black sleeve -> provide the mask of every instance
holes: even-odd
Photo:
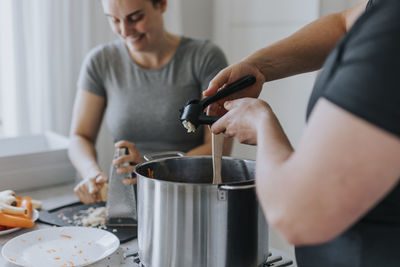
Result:
[[[366,11],[368,11],[372,9],[372,8],[376,6],[381,2],[382,2],[387,0],[369,0],[366,7]]]
[[[374,4],[374,0],[369,0],[366,7],[366,11],[370,10]]]
[[[341,61],[328,84],[323,96],[330,101],[361,118],[400,137],[400,0],[386,0],[378,4],[365,21],[354,26],[342,50]]]

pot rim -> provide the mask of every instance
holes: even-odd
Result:
[[[212,155],[197,155],[195,156],[170,156],[168,157],[155,159],[138,164],[135,166],[133,172],[137,175],[138,180],[142,178],[155,182],[162,183],[172,184],[176,185],[197,186],[212,187],[210,188],[216,187],[222,190],[234,190],[239,188],[235,188],[235,185],[242,187],[239,189],[247,189],[255,187],[255,178],[250,180],[236,182],[216,184],[208,183],[194,183],[178,182],[162,180],[156,178],[152,178],[138,173],[137,169],[147,165],[161,162],[170,159],[191,159],[212,158]],[[255,162],[255,160],[247,159],[236,158],[228,156],[223,156],[222,159],[235,160],[241,160],[249,162]]]
[[[208,183],[195,183],[177,182],[162,180],[155,178],[151,178],[146,176],[140,175],[138,175],[138,179],[145,179],[151,181],[155,183],[165,183],[169,184],[186,186],[209,187],[213,188],[215,187],[221,190],[226,190],[226,191],[230,190],[247,189],[254,188],[255,186],[255,179],[237,182],[216,184]]]

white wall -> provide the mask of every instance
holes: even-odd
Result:
[[[365,0],[334,0],[336,1],[328,0],[321,0],[320,7],[320,14],[322,15],[326,15],[332,13],[341,11],[347,9],[356,5],[364,1]]]

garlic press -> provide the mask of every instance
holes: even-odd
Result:
[[[185,128],[190,132],[194,132],[198,126],[203,124],[210,125],[217,121],[221,116],[207,116],[204,110],[208,105],[237,92],[255,83],[257,79],[252,75],[247,75],[219,90],[215,95],[207,97],[201,100],[192,100],[188,101],[184,107],[180,109],[181,114],[180,119]]]

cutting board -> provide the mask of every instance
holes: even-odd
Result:
[[[105,202],[100,202],[92,204],[84,204],[81,202],[77,202],[70,204],[49,210],[43,210],[39,212],[39,221],[46,224],[58,226],[81,226],[74,222],[74,215],[79,214],[79,212],[89,209],[91,207],[96,208],[105,206]],[[117,227],[111,226],[107,226],[107,229],[103,229],[116,235],[119,239],[121,244],[137,237],[137,226],[121,226]]]

